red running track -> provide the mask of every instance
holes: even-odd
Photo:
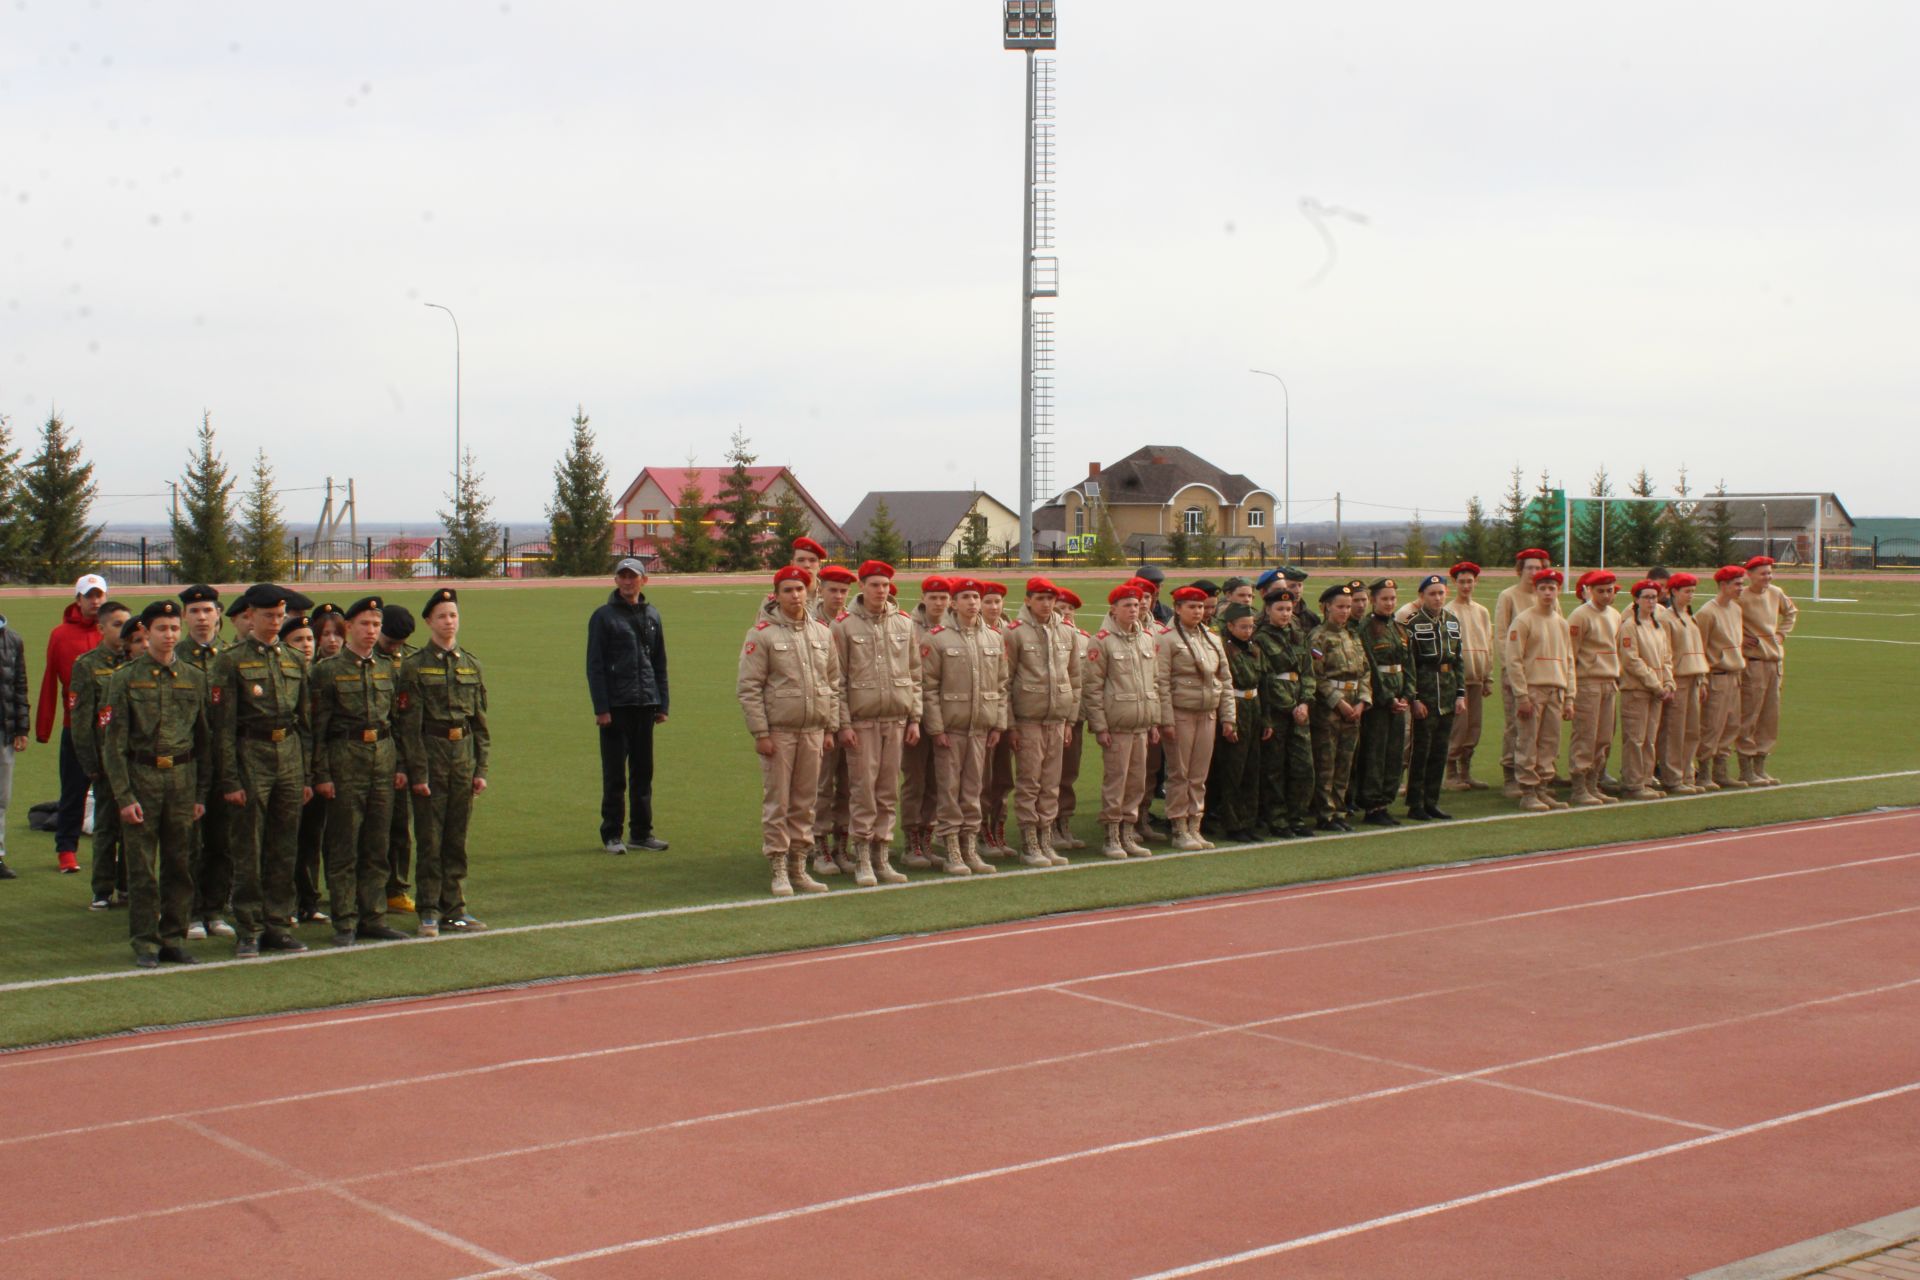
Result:
[[[0,1058],[0,1276],[405,1274],[411,1277],[1388,1276],[1675,1277],[1920,1203],[1912,1140],[1920,1122],[1920,812],[1905,811],[1025,924],[748,962],[133,1037]]]

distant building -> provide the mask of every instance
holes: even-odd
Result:
[[[1781,499],[1729,493],[1723,497],[1735,530],[1736,545],[1747,554],[1765,553],[1787,563],[1811,563],[1816,526],[1815,497]],[[1829,549],[1853,546],[1855,522],[1834,493],[1819,494],[1818,529],[1823,545]],[[1704,504],[1723,500],[1712,495],[1698,500]]]
[[[1162,554],[1167,534],[1179,529],[1193,536],[1209,526],[1231,555],[1257,548],[1274,548],[1276,495],[1244,474],[1228,472],[1178,445],[1145,446],[1110,466],[1091,463],[1087,477],[1035,512],[1036,544],[1046,549],[1075,550],[1078,538],[1101,535],[1102,507],[1128,556]]]
[[[906,545],[911,562],[951,562],[973,521],[983,523],[987,547],[996,552],[1011,544],[1017,549],[1019,541],[1018,514],[983,490],[945,490],[941,491],[876,491],[868,493],[844,523],[846,535],[856,547],[862,544],[881,502],[887,505],[889,518]]]
[[[708,506],[705,518],[714,538],[719,538],[730,519],[718,505],[720,493],[732,469],[727,467],[648,467],[644,468],[615,503],[615,553],[653,558],[673,536],[675,507],[690,478],[698,486]],[[785,466],[758,466],[746,468],[767,520],[783,492],[794,492],[808,512],[811,536],[829,547],[848,542],[847,535]]]

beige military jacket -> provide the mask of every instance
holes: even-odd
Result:
[[[1155,665],[1159,714],[1163,725],[1171,725],[1174,711],[1217,713],[1222,727],[1234,725],[1235,702],[1230,668],[1221,639],[1207,627],[1189,629],[1177,622],[1155,637],[1156,652]]]
[[[1010,697],[1013,720],[1053,724],[1069,723],[1077,718],[1081,697],[1082,673],[1079,658],[1081,633],[1053,618],[1041,623],[1031,611],[1023,608],[1020,617],[1009,622],[1003,634],[1010,671]]]
[[[1623,615],[1612,607],[1598,607],[1584,600],[1570,612],[1567,621],[1576,669],[1582,681],[1617,681],[1621,671],[1618,642]]]
[[[1746,661],[1743,651],[1744,622],[1739,600],[1723,604],[1717,597],[1695,611],[1694,620],[1700,630],[1703,650],[1711,672],[1736,673],[1745,670]]]
[[[1675,689],[1672,655],[1667,630],[1658,617],[1642,622],[1630,615],[1623,618],[1618,635],[1618,654],[1624,673],[1623,687],[1656,694]]]
[[[889,601],[877,618],[860,601],[853,601],[853,607],[837,616],[831,628],[841,675],[840,728],[847,728],[859,721],[919,722],[922,715],[922,651],[912,620]]]
[[[1702,633],[1694,618],[1689,614],[1668,607],[1660,613],[1661,624],[1666,633],[1676,677],[1703,675],[1709,671]]]
[[[1781,660],[1784,655],[1784,639],[1792,630],[1797,620],[1797,607],[1781,588],[1770,583],[1763,592],[1744,587],[1738,599],[1744,630],[1742,645],[1744,656],[1749,660],[1756,659]]]
[[[1103,627],[1089,638],[1083,681],[1088,726],[1095,734],[1145,732],[1159,725],[1155,638],[1144,626],[1123,631],[1110,613]]]
[[[1489,612],[1485,606],[1475,601],[1462,602],[1456,597],[1449,597],[1443,608],[1457,620],[1460,630],[1463,678],[1464,685],[1490,688],[1494,629]]]
[[[739,660],[736,690],[749,732],[757,738],[776,730],[833,730],[839,723],[839,667],[830,630],[809,616],[795,622],[778,613],[774,618],[762,618],[748,631]]]
[[[1008,728],[1006,652],[1002,636],[977,619],[973,628],[960,627],[957,615],[950,615],[953,625],[936,626],[922,642],[922,665],[924,685],[924,727],[926,733],[984,734]]]
[[[1493,614],[1493,635],[1501,638],[1504,650],[1504,638],[1508,636],[1515,618],[1532,607],[1533,596],[1529,583],[1518,581],[1503,590],[1497,598]],[[1505,682],[1510,689],[1517,689],[1519,685],[1506,665],[1504,651],[1501,656]]]
[[[1570,697],[1577,693],[1578,680],[1568,621],[1556,609],[1543,612],[1535,606],[1517,613],[1507,632],[1504,653],[1508,682],[1517,697],[1529,697],[1530,691],[1563,688]]]

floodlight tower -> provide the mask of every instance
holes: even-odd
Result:
[[[1019,502],[1021,563],[1031,564],[1034,558],[1033,505],[1036,494],[1050,494],[1052,481],[1053,313],[1034,311],[1034,300],[1058,296],[1058,258],[1042,251],[1053,249],[1054,142],[1053,133],[1054,80],[1052,58],[1035,58],[1036,51],[1057,48],[1056,0],[1002,0],[1004,48],[1026,52],[1025,174],[1021,274],[1022,334],[1020,487]]]

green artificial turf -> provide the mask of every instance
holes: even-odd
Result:
[[[656,824],[671,852],[610,857],[598,848],[598,751],[582,674],[585,618],[605,592],[570,588],[506,588],[465,593],[463,638],[487,664],[494,732],[492,788],[477,806],[468,901],[488,923],[504,928],[736,902],[756,905],[566,928],[445,939],[439,946],[395,945],[262,963],[0,991],[0,1046],[27,1044],[126,1029],[586,973],[626,970],[1423,865],[1920,803],[1920,776],[1726,795],[1455,826],[1409,829],[1240,850],[1031,875],[1005,864],[995,877],[900,892],[855,892],[840,878],[831,894],[776,904],[766,897],[757,830],[758,768],[733,698],[734,658],[763,590],[746,585],[659,586],[648,595],[663,611],[673,670],[673,717],[657,734]],[[1827,594],[1856,597],[1857,604],[1805,602],[1787,665],[1783,741],[1768,767],[1789,782],[1920,769],[1920,740],[1910,716],[1920,670],[1920,582],[1826,583]],[[26,829],[27,806],[56,794],[54,746],[35,744],[19,758],[6,849],[21,879],[0,884],[0,984],[128,971],[125,912],[89,913],[87,876],[56,875],[50,835]],[[37,656],[63,601],[8,599],[0,607]],[[1512,812],[1497,790],[1447,797],[1460,818]],[[1081,836],[1091,838],[1100,754],[1091,744],[1083,762]],[[1493,705],[1479,754],[1480,776],[1498,778],[1498,704]],[[215,940],[192,947],[206,961],[226,958],[231,945]],[[307,942],[325,951],[325,926],[303,929]]]

